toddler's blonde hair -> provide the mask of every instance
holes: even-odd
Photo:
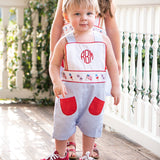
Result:
[[[66,13],[70,10],[72,10],[72,8],[77,7],[91,8],[92,9],[98,14],[100,12],[99,5],[97,0],[63,0],[63,4],[62,9],[63,13]]]

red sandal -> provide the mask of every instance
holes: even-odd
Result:
[[[78,160],[79,158],[76,154],[76,144],[73,142],[67,142],[67,151],[68,149],[69,155],[69,160]],[[74,149],[68,148],[69,147],[72,146],[74,147]]]
[[[95,159],[99,159],[99,151],[98,151],[96,143],[94,145],[93,152],[97,154],[95,156],[91,156]]]
[[[58,152],[56,150],[52,155],[46,158],[40,160],[69,160],[69,156],[68,152],[67,152],[65,157],[63,158],[60,157]]]

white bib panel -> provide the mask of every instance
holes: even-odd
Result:
[[[106,51],[106,45],[102,42],[81,43],[74,42],[76,43],[68,43],[66,46],[66,54],[67,66],[68,70],[73,71],[105,71],[105,67]]]

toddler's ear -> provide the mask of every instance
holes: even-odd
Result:
[[[69,22],[69,19],[66,13],[63,13],[63,16],[66,21]]]

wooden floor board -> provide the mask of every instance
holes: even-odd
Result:
[[[1,104],[0,107],[0,160],[39,160],[44,157],[50,155],[54,150],[54,141],[52,140],[53,122],[53,107],[49,106],[39,106],[27,104],[6,104],[8,105]],[[103,130],[102,137],[96,140],[97,146],[100,152],[100,160],[160,160],[160,159],[147,150],[141,146],[116,133],[110,132]],[[77,153],[80,155],[82,151],[81,131],[77,128],[76,136],[77,142]]]

